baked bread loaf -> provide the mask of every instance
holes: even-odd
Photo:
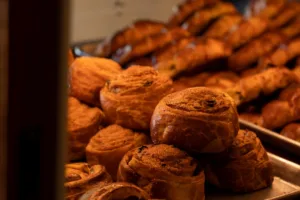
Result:
[[[264,127],[264,123],[262,115],[257,113],[241,113],[240,115],[239,113],[239,118],[252,123],[259,126]]]
[[[242,104],[258,98],[262,94],[266,96],[269,95],[278,90],[286,87],[293,83],[297,83],[297,79],[294,73],[290,70],[284,67],[274,67],[276,68],[271,68],[252,76],[241,78],[239,82],[233,87],[226,90],[226,91],[234,100],[237,105],[241,105]]]
[[[150,200],[149,196],[145,191],[138,187],[132,184],[124,182],[117,182],[115,183],[111,183],[99,188],[96,188],[88,191],[78,199],[81,200],[131,200],[129,199],[136,200]]]
[[[109,59],[92,57],[81,57],[76,59],[73,63],[70,68],[69,75],[69,91],[70,95],[75,97],[81,101],[91,105],[98,106],[100,105],[99,99],[99,95],[100,89],[104,86],[105,82],[109,80],[116,75],[121,72],[121,68],[119,64]]]
[[[132,66],[109,81],[101,91],[100,96],[102,108],[110,124],[117,124],[127,128],[141,130],[145,130],[149,129],[151,117],[155,107],[161,98],[172,92],[172,80],[165,76],[159,75],[157,71],[150,67]]]
[[[154,66],[160,73],[168,76],[173,78],[183,73],[192,72],[196,71],[199,72],[203,71],[206,68],[211,66],[214,62],[226,59],[231,55],[231,48],[229,47],[223,42],[214,39],[206,38],[208,39],[203,39],[189,45],[185,48],[176,53],[171,59],[164,60],[158,63]]]
[[[280,128],[289,123],[300,119],[300,84],[295,84],[297,85],[292,85],[281,92],[278,99],[272,101],[265,105],[262,109],[262,115],[264,120],[264,124],[266,128],[273,129]]]
[[[97,133],[100,125],[104,120],[104,115],[102,111],[98,108],[94,107],[94,108],[88,106],[82,103],[73,97],[68,97],[68,109],[67,122],[68,144],[68,160],[78,160],[84,158],[85,154],[85,148],[89,141],[92,136]]]
[[[230,14],[222,16],[218,19],[210,26],[208,28],[204,33],[203,36],[206,37],[214,38],[219,39],[225,39],[226,36],[230,33],[237,29],[238,25],[242,22],[243,18],[241,14],[237,13],[232,13],[234,14]]]
[[[284,127],[280,133],[282,135],[289,138],[294,140],[300,142],[300,124],[298,123],[293,123],[289,124]]]
[[[235,73],[231,71],[222,71],[215,74],[210,77],[205,81],[204,86],[206,87],[223,90],[233,87],[240,79],[238,75],[238,74]]]
[[[160,144],[162,145],[149,145],[140,147],[128,152],[123,158],[120,164],[118,172],[118,181],[124,181],[136,184],[150,194],[152,199],[183,200],[183,199],[196,200],[205,200],[204,191],[204,174],[200,166],[195,159],[191,157],[183,151],[168,145]]]
[[[132,60],[133,59],[144,56],[157,50],[161,48],[167,44],[175,40],[178,40],[182,38],[190,36],[189,32],[188,32],[182,28],[176,27],[169,30],[165,29],[167,30],[161,32],[157,34],[146,37],[139,41],[131,45],[127,45],[122,48],[121,48],[112,56],[113,60],[114,60],[122,65]]]
[[[101,130],[95,135],[91,138],[86,148],[86,155],[87,161],[90,165],[94,165],[99,164],[105,166],[110,175],[111,175],[115,181],[119,164],[123,156],[130,150],[135,148],[146,144],[150,141],[146,135],[142,133],[133,132],[132,130],[124,128],[118,125],[111,125]]]
[[[179,91],[183,90],[187,88],[195,87],[204,86],[205,83],[207,79],[211,77],[213,73],[211,72],[204,72],[191,76],[183,76],[176,80],[174,80],[173,85],[174,91]]]
[[[168,95],[162,99],[156,107],[151,120],[151,137],[154,144],[158,144],[162,143],[167,144],[171,144],[188,152],[195,153],[211,153],[223,151],[230,146],[239,129],[238,116],[235,104],[232,98],[225,93],[213,89],[202,87],[193,87]]]
[[[115,33],[112,37],[105,40],[97,47],[95,55],[96,55],[100,57],[108,57],[114,53],[120,48],[124,47],[126,45],[131,45],[148,36],[153,35],[159,33],[164,30],[165,26],[165,24],[161,22],[149,20],[138,20],[133,22],[133,23],[119,31]]]
[[[101,186],[106,184],[112,182],[110,175],[106,172],[105,167],[98,165],[90,166],[86,163],[72,163],[70,164],[66,164],[65,167],[65,180],[64,187],[66,191],[65,194],[65,199],[68,200],[76,200],[83,194],[87,191],[94,188],[101,187]]]
[[[206,180],[212,184],[220,188],[231,190],[235,192],[250,192],[255,191],[269,186],[273,183],[272,167],[271,163],[268,158],[267,152],[265,150],[256,134],[250,131],[246,130],[240,130],[237,136],[231,146],[223,153],[221,158],[210,162],[207,166],[205,170]]]
[[[184,0],[183,3],[182,3],[178,5],[173,9],[174,13],[171,16],[168,21],[168,26],[172,27],[181,25],[184,21],[196,11],[208,5],[211,5],[219,1],[220,0]]]
[[[209,24],[211,22],[215,19],[229,13],[237,13],[237,11],[235,7],[232,3],[226,2],[218,2],[218,3],[211,5],[197,11],[182,24],[182,27],[187,30],[193,35],[195,35],[202,32]]]

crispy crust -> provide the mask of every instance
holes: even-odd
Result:
[[[267,153],[255,133],[247,130],[240,130],[237,136],[232,144],[226,152],[223,152],[222,158],[210,163],[205,170],[206,180],[218,187],[234,191],[235,192],[250,192],[258,190],[263,188],[268,187],[272,184],[273,180],[272,166],[270,161],[269,161]]]
[[[213,89],[202,87],[193,87],[169,95],[162,99],[156,107],[151,120],[151,135],[152,141],[156,144],[162,143],[171,144],[192,153],[205,153],[220,152],[226,149],[231,144],[239,129],[238,116],[235,104],[230,96],[225,93]]]
[[[147,55],[148,54],[157,50],[169,43],[175,40],[190,36],[189,32],[181,28],[177,27],[157,34],[146,37],[136,43],[135,43],[131,45],[127,45],[122,48],[121,48],[111,57],[120,64],[124,64],[132,60],[132,59]]]
[[[188,155],[184,152],[178,149],[168,145],[160,144],[162,145],[152,145],[142,146],[127,153],[123,158],[120,164],[118,172],[118,181],[124,181],[134,183],[149,193],[152,198],[162,199],[183,200],[181,199],[204,200],[204,174],[196,160]]]
[[[110,80],[101,91],[100,96],[102,108],[108,120],[111,124],[115,123],[127,128],[146,130],[149,128],[150,120],[155,107],[161,98],[172,92],[172,80],[167,77],[160,75],[157,71],[150,67],[132,66],[113,79]]]
[[[87,162],[91,165],[100,164],[106,167],[106,168],[115,181],[116,179],[117,172],[119,163],[124,155],[130,150],[148,143],[149,141],[148,137],[142,133],[133,132],[132,130],[123,128],[123,127],[116,125],[111,125],[101,130],[95,135],[91,138],[86,148],[86,152]]]

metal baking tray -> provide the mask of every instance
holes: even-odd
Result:
[[[240,127],[244,129],[248,129],[256,133],[259,138],[261,139],[263,143],[266,143],[271,145],[286,152],[294,155],[300,158],[300,143],[296,141],[289,138],[283,136],[278,133],[275,132],[268,129],[263,128],[254,124],[241,119],[239,119]]]
[[[267,200],[292,199],[300,199],[300,165],[294,163],[275,155],[271,153],[268,153],[269,158],[273,165],[274,171],[274,181],[271,187],[260,190],[252,193],[238,194],[234,194],[229,192],[223,191],[219,191],[218,189],[207,187],[206,192],[206,200],[241,200],[239,199],[248,200],[262,200],[269,199]]]

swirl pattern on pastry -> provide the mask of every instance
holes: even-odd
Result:
[[[70,200],[76,200],[84,193],[90,189],[112,182],[110,175],[106,172],[105,167],[98,165],[90,166],[86,163],[73,163],[69,164],[65,164],[65,181],[64,186],[66,190],[65,199]]]
[[[148,138],[145,134],[141,133],[134,132],[130,129],[126,129],[118,125],[111,125],[99,131],[96,135],[91,138],[89,143],[86,148],[86,152],[87,162],[91,165],[100,164],[106,167],[106,168],[113,178],[116,179],[117,172],[119,164],[123,156],[130,150],[148,143]]]
[[[85,148],[89,141],[92,136],[97,132],[100,125],[103,122],[104,116],[103,112],[98,108],[94,107],[94,108],[88,106],[80,102],[74,97],[69,97],[68,100],[67,132],[68,132],[68,160],[78,160],[84,158],[85,152]]]
[[[165,76],[159,75],[157,71],[150,67],[132,66],[114,78],[109,81],[101,91],[100,96],[102,108],[108,120],[112,124],[117,124],[127,128],[140,130],[147,130],[150,124],[150,120],[155,107],[161,98],[172,92],[172,80]]]
[[[100,58],[92,57],[81,57],[76,59],[73,63],[70,68],[69,75],[69,91],[70,95],[75,97],[79,100],[89,104],[98,106],[100,105],[99,98],[99,91],[104,85],[106,81],[111,79],[112,77],[121,72],[121,68],[119,64],[109,59]]]
[[[240,130],[237,136],[232,144],[227,151],[222,154],[222,159],[211,161],[208,165],[205,170],[205,174],[208,181],[212,184],[220,188],[231,190],[235,192],[250,192],[258,190],[267,187],[271,185],[273,181],[272,166],[270,161],[269,161],[267,153],[256,134],[250,131],[246,130]]]
[[[231,144],[239,129],[238,116],[235,104],[232,98],[225,93],[213,89],[202,87],[197,87],[193,88],[189,88],[169,95],[163,98],[156,107],[151,120],[151,135],[152,141],[156,144],[160,143],[171,144],[188,152],[197,153],[205,153],[220,152],[224,150]]]
[[[194,200],[204,200],[204,174],[196,160],[191,157],[184,152],[178,149],[168,145],[161,144],[159,145],[152,145],[142,146],[127,153],[123,158],[120,164],[118,172],[118,180],[134,183],[149,193],[152,198],[179,200],[185,199]]]

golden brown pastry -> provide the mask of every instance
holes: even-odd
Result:
[[[265,55],[269,53],[277,47],[283,42],[285,41],[285,37],[281,34],[277,32],[268,32],[256,39],[251,41],[229,57],[228,64],[230,68],[231,69],[235,71],[241,71],[248,68],[257,63],[260,57]]]
[[[124,47],[126,45],[131,45],[148,36],[153,35],[159,33],[165,28],[165,24],[161,22],[148,20],[137,20],[130,25],[128,26],[116,33],[110,38],[104,41],[97,47],[95,55],[99,56],[100,57],[107,57],[114,53],[120,48]]]
[[[257,16],[269,19],[272,18],[273,18],[280,14],[282,10],[285,7],[287,0],[268,0],[262,1],[258,0],[257,2],[253,1],[252,6],[251,4],[250,9],[251,10],[245,11],[250,13],[246,14],[252,16]]]
[[[237,11],[235,7],[232,3],[226,2],[219,2],[217,3],[209,6],[197,11],[182,24],[182,27],[187,30],[192,34],[194,35],[201,32],[208,26],[211,21],[220,17],[223,15],[231,13],[237,13]]]
[[[102,108],[110,124],[117,124],[130,129],[146,130],[149,129],[150,120],[155,107],[161,98],[172,92],[172,80],[167,77],[160,75],[157,71],[150,67],[132,66],[114,78],[109,81],[101,91],[100,95]]]
[[[239,113],[239,118],[252,123],[259,126],[264,127],[263,119],[261,114],[255,113],[241,113],[240,115]]]
[[[71,65],[74,61],[74,56],[71,49],[69,49],[68,52],[68,66],[72,66]]]
[[[64,186],[66,191],[65,195],[65,199],[68,200],[78,200],[80,196],[90,189],[96,188],[106,184],[112,182],[110,175],[106,172],[105,167],[98,165],[90,166],[86,163],[72,163],[70,164],[66,164],[65,167],[65,181]]]
[[[204,174],[201,167],[196,160],[183,151],[168,145],[161,144],[159,145],[152,145],[142,146],[127,153],[123,158],[120,164],[118,172],[118,181],[124,181],[136,184],[150,194],[151,198],[171,200],[181,200],[185,199],[194,200],[205,200],[204,191]]]
[[[133,184],[128,183],[124,182],[118,182],[114,183],[111,183],[99,188],[95,188],[86,192],[86,193],[79,198],[79,200],[131,200],[129,199],[138,200],[150,200],[149,196],[145,191],[138,187]]]
[[[258,63],[258,65],[252,68],[246,69],[240,72],[240,77],[242,77],[242,78],[250,76],[255,75],[264,71],[269,68],[274,67],[273,65],[263,64],[262,63],[263,58],[261,58]],[[277,66],[280,67],[284,67],[282,66]]]
[[[118,125],[111,125],[101,130],[95,135],[91,138],[86,148],[86,154],[87,162],[91,165],[100,164],[106,167],[107,170],[115,181],[116,178],[118,167],[121,160],[124,155],[130,150],[148,143],[148,138],[145,134],[141,133],[133,132],[132,130],[124,128]]]
[[[170,77],[175,77],[185,72],[202,71],[215,61],[224,59],[231,55],[231,49],[223,42],[214,39],[206,38],[208,39],[203,39],[196,42],[179,51],[179,52],[170,59],[159,62],[154,66],[160,73],[166,75]]]
[[[209,164],[205,170],[206,180],[212,184],[220,188],[231,190],[235,192],[250,192],[258,190],[267,187],[271,186],[273,179],[272,166],[270,161],[269,161],[267,153],[256,134],[253,132],[246,130],[240,130],[237,136],[232,144],[226,152],[224,152],[221,158],[211,162]]]
[[[296,66],[293,70],[294,73],[298,80],[299,83],[300,81],[300,63],[297,65]]]
[[[91,57],[81,57],[76,59],[73,63],[70,68],[69,75],[69,91],[70,95],[75,97],[80,100],[88,104],[98,106],[100,105],[99,98],[99,93],[102,87],[104,86],[105,82],[109,80],[116,75],[121,72],[121,68],[119,64],[110,59]]]
[[[293,83],[297,83],[297,79],[294,73],[290,70],[284,67],[274,67],[276,68],[271,68],[252,76],[241,78],[239,82],[233,87],[226,90],[227,93],[234,99],[236,104],[239,105],[248,102],[257,98],[262,94],[265,95],[269,95],[278,90],[286,87]]]
[[[280,133],[282,135],[289,138],[294,140],[300,142],[300,124],[298,123],[293,123],[289,124],[284,127]]]
[[[210,72],[204,72],[191,76],[185,76],[181,77],[173,82],[173,85],[174,91],[179,91],[183,90],[187,88],[195,87],[204,86],[205,82],[208,78],[212,76],[212,73]]]
[[[238,75],[238,74],[235,73],[230,71],[222,71],[217,73],[216,73],[210,77],[205,81],[204,86],[206,87],[223,90],[233,87],[240,79]]]
[[[264,126],[269,129],[273,129],[280,128],[289,123],[300,119],[300,84],[295,84],[297,85],[292,85],[281,92],[278,99],[272,101],[265,105],[262,109],[262,115],[264,122]]]
[[[196,11],[208,5],[211,5],[219,1],[220,0],[186,0],[182,3],[178,5],[173,9],[173,13],[169,20],[168,21],[168,25],[172,27],[181,25],[184,21]]]
[[[151,137],[154,144],[164,143],[165,144],[171,144],[188,152],[197,153],[210,153],[223,151],[231,144],[239,129],[238,116],[235,104],[232,98],[225,93],[213,89],[202,87],[193,87],[168,95],[162,99],[156,107],[151,120]]]
[[[256,17],[252,17],[251,19],[245,20],[239,25],[237,29],[230,34],[228,36],[226,40],[229,45],[234,49],[238,48],[250,41],[252,39],[260,35],[266,31],[267,29],[267,27],[268,21],[263,19],[264,18]]]
[[[157,50],[169,43],[175,40],[178,40],[182,38],[190,36],[189,32],[181,28],[177,27],[171,29],[160,33],[146,37],[139,41],[131,45],[127,45],[122,48],[121,48],[112,56],[113,60],[114,60],[121,64],[124,64],[133,59],[144,56]]]
[[[222,16],[215,22],[204,32],[203,36],[206,37],[214,38],[219,39],[223,39],[231,32],[237,29],[238,25],[242,22],[243,18],[241,14],[237,13],[232,13],[234,14],[230,14]]]
[[[192,37],[188,37],[175,41],[174,41],[155,52],[152,56],[153,63],[163,62],[161,61],[166,60],[167,60],[172,58],[177,52],[183,49],[191,43],[197,40],[196,38]]]
[[[292,21],[289,25],[285,27],[280,30],[283,35],[288,38],[291,39],[295,37],[300,35],[300,28],[299,30],[300,24],[300,16],[296,16],[298,17]]]
[[[92,136],[97,133],[98,130],[101,123],[103,122],[104,116],[103,112],[98,108],[94,107],[94,108],[88,106],[80,102],[76,98],[70,97],[68,99],[68,111],[67,120],[68,124],[67,128],[68,136],[68,160],[78,160],[84,158],[85,154],[85,148],[89,141]]]

